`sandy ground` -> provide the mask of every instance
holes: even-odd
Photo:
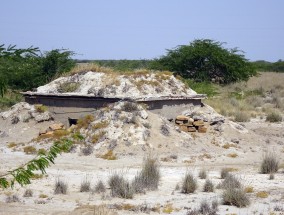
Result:
[[[105,204],[109,207],[119,204],[130,204],[136,206],[145,204],[149,207],[159,207],[161,215],[166,205],[171,204],[174,209],[170,214],[186,214],[188,208],[197,208],[203,200],[208,201],[217,200],[221,202],[222,190],[216,189],[214,193],[205,193],[201,190],[206,179],[198,179],[198,189],[194,194],[183,194],[174,188],[180,183],[186,172],[192,172],[198,178],[198,173],[202,168],[208,171],[208,177],[216,185],[221,182],[220,171],[222,167],[232,167],[238,170],[232,173],[241,180],[244,186],[252,186],[254,191],[249,195],[251,202],[250,207],[240,208],[220,204],[218,214],[271,214],[269,213],[280,214],[284,212],[274,212],[275,207],[284,207],[284,179],[283,166],[275,175],[275,180],[269,180],[269,175],[259,174],[259,168],[262,158],[267,151],[275,153],[283,164],[284,144],[284,123],[267,123],[256,119],[242,125],[246,128],[242,130],[234,129],[235,123],[228,121],[222,133],[211,130],[205,134],[197,134],[185,144],[183,139],[181,144],[177,135],[175,146],[168,146],[173,140],[171,136],[169,143],[162,142],[162,147],[151,150],[161,159],[173,154],[177,155],[177,159],[166,161],[160,161],[162,177],[157,191],[149,191],[145,194],[136,194],[133,199],[123,199],[110,197],[109,190],[104,194],[84,193],[79,192],[81,182],[87,176],[91,181],[93,188],[99,179],[107,185],[108,178],[115,171],[121,172],[126,177],[132,180],[141,167],[143,159],[147,152],[140,151],[132,155],[118,154],[118,160],[110,161],[95,157],[95,153],[89,156],[81,156],[77,153],[64,154],[56,159],[56,164],[51,166],[47,171],[47,175],[41,179],[33,180],[30,185],[23,187],[17,185],[14,189],[0,190],[0,214],[71,214],[78,206],[83,208],[78,214],[93,214],[91,206]],[[22,133],[17,126],[13,130],[22,135],[11,135],[1,139],[0,151],[1,173],[34,157],[19,151],[15,151],[7,147],[8,142],[28,142],[41,129],[47,127],[47,122],[37,125],[32,123],[27,125],[29,130],[28,135]],[[64,195],[54,195],[54,182],[59,178],[68,183],[68,193]],[[20,201],[12,203],[6,203],[7,196],[16,194]],[[119,214],[143,214],[142,212],[123,210],[115,210]],[[227,143],[232,143],[236,139],[240,142],[227,150],[221,146]],[[257,198],[256,193],[260,191],[265,191],[269,194],[267,198]],[[33,197],[23,197],[23,193],[28,188],[33,190]],[[237,153],[237,158],[228,157],[233,153]],[[158,135],[152,135],[153,141],[160,141],[155,137]],[[39,194],[46,194],[47,198],[40,198]],[[135,147],[130,150],[135,152]],[[2,121],[1,127],[5,127]],[[150,214],[158,214],[156,211]],[[86,204],[90,206],[85,208]]]

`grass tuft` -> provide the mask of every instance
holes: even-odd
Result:
[[[182,183],[182,187],[181,192],[186,194],[190,193],[194,193],[197,188],[197,181],[193,176],[192,174],[188,173],[187,172],[184,178]]]
[[[122,173],[120,174],[116,172],[112,175],[111,175],[109,180],[108,183],[110,187],[111,191],[111,195],[114,197],[118,197],[128,199],[132,199],[134,194],[134,191],[130,184],[127,180],[123,178]]]
[[[279,167],[279,160],[277,159],[275,154],[271,153],[267,153],[262,161],[260,169],[260,171],[263,175],[264,174],[276,173],[278,171]]]
[[[56,179],[54,190],[54,194],[65,194],[67,193],[68,185],[67,183],[59,179]]]
[[[233,188],[231,186],[231,188],[224,190],[223,195],[222,193],[223,204],[226,205],[233,205],[237,207],[245,207],[249,205],[250,203],[249,199],[244,191],[245,190]]]
[[[203,189],[203,192],[214,192],[214,185],[211,180],[207,179],[205,182]]]

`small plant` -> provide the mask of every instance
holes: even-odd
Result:
[[[275,178],[275,177],[274,173],[270,173],[269,178],[269,180],[274,180]]]
[[[81,148],[81,153],[86,156],[91,155],[93,152],[93,146],[92,145],[88,145],[86,146]]]
[[[7,196],[5,202],[8,203],[20,202],[20,201],[19,197],[15,194],[11,196]]]
[[[97,193],[104,193],[106,190],[104,183],[100,180],[99,180],[95,187],[94,191]]]
[[[174,209],[172,204],[171,203],[167,203],[164,207],[163,209],[163,213],[168,214],[172,213]]]
[[[35,105],[34,105],[36,112],[41,113],[43,113],[47,111],[48,110],[47,107],[41,104],[37,104]]]
[[[99,131],[98,133],[93,135],[92,138],[92,143],[95,144],[102,139],[106,132],[104,131]]]
[[[17,146],[18,145],[14,142],[12,142],[8,144],[8,148],[13,148]]]
[[[203,192],[214,192],[214,184],[212,182],[212,180],[211,182],[208,178],[205,182],[203,189]]]
[[[165,136],[170,136],[170,131],[168,126],[164,124],[162,124],[160,128],[161,133]]]
[[[197,182],[195,178],[194,178],[192,174],[188,173],[187,172],[184,179],[183,179],[181,192],[186,194],[190,193],[194,193],[197,188]]]
[[[111,195],[114,197],[118,197],[128,199],[132,199],[134,194],[134,191],[131,186],[129,182],[120,175],[118,173],[114,173],[110,178],[108,182],[109,185],[111,190]]]
[[[49,197],[45,194],[41,194],[40,193],[39,198],[46,198]]]
[[[272,112],[268,114],[266,118],[266,121],[271,122],[281,122],[282,121],[282,117],[280,113],[274,112]]]
[[[249,186],[245,187],[244,191],[246,192],[244,193],[253,193],[254,190],[252,186]]]
[[[238,154],[234,153],[229,153],[231,154],[226,155],[231,158],[235,158],[238,157]]]
[[[109,160],[116,160],[117,158],[115,154],[114,154],[112,150],[108,150],[106,153],[100,156],[102,159]]]
[[[246,194],[242,189],[230,188],[225,190],[224,191],[222,195],[223,203],[225,205],[233,205],[237,207],[245,207],[249,205],[251,203],[246,195]]]
[[[89,125],[89,124],[95,120],[94,116],[90,114],[88,115],[87,115],[82,118],[78,119],[77,124],[78,129],[82,128],[86,129]]]
[[[37,153],[39,156],[40,154],[45,155],[47,153],[46,149],[42,148],[40,148]]]
[[[53,138],[58,139],[59,139],[70,134],[71,133],[67,130],[63,129],[58,129],[60,130],[55,130],[53,133]]]
[[[200,205],[198,209],[196,209],[192,210],[192,209],[188,211],[186,215],[217,215],[218,207],[218,201],[215,200],[211,202],[211,206],[207,201],[203,200]]]
[[[269,193],[265,191],[259,191],[261,192],[257,192],[256,195],[258,198],[267,198],[269,195]]]
[[[227,168],[222,168],[221,170],[221,174],[220,172],[221,179],[225,179],[230,172],[237,171],[237,169],[229,167]]]
[[[103,121],[99,122],[93,125],[94,130],[95,129],[99,129],[106,128],[109,124],[109,122],[107,121]]]
[[[23,148],[25,153],[28,154],[36,154],[37,152],[36,148],[32,146],[27,146]]]
[[[33,174],[31,177],[32,180],[42,179],[44,175],[42,174]]]
[[[208,178],[207,177],[207,173],[206,170],[202,169],[203,170],[200,170],[199,174],[199,178],[204,179]]]
[[[90,189],[91,185],[90,187],[91,184],[90,181],[87,176],[82,180],[80,187],[80,192],[89,192],[91,188]]]
[[[80,87],[80,83],[76,82],[63,82],[65,83],[60,83],[57,90],[59,93],[63,93],[74,92]]]
[[[30,189],[26,189],[23,195],[23,197],[32,197],[33,195],[33,191]]]
[[[263,175],[264,174],[276,173],[278,171],[279,167],[279,163],[278,159],[277,159],[275,154],[271,153],[267,153],[262,161],[260,169],[260,171]]]
[[[250,117],[247,113],[240,111],[239,111],[235,113],[235,118],[233,119],[237,122],[246,122],[250,121]]]
[[[239,180],[240,179],[238,179],[234,176],[230,174],[228,174],[222,183],[218,185],[218,188],[227,189],[237,188],[241,188],[242,185],[241,184]]]
[[[67,192],[68,187],[67,183],[63,181],[58,178],[59,179],[56,179],[54,190],[54,194],[66,194]]]
[[[130,102],[126,101],[126,103],[125,101],[121,107],[121,110],[127,112],[132,112],[139,111],[138,104],[134,102]]]

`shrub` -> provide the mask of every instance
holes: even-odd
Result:
[[[80,187],[80,192],[89,192],[91,188],[90,189],[91,185],[90,187],[91,184],[90,181],[87,176],[82,180]]]
[[[26,189],[23,195],[23,197],[32,197],[33,195],[33,191],[30,189]]]
[[[208,178],[207,177],[207,174],[206,169],[205,171],[204,169],[200,171],[199,174],[199,178],[204,179]]]
[[[32,146],[28,146],[24,147],[24,152],[27,154],[36,154],[37,152],[36,148]]]
[[[86,156],[91,155],[93,152],[93,146],[89,145],[86,146],[81,148],[81,153]]]
[[[233,114],[235,115],[234,120],[237,122],[248,122],[250,120],[250,116],[246,113],[242,111],[237,111],[237,112]]]
[[[63,93],[74,92],[80,87],[80,83],[76,82],[63,82],[65,83],[60,83],[57,90],[59,93]]]
[[[212,182],[212,180],[211,182],[208,178],[205,182],[203,189],[203,192],[214,192],[214,184]]]
[[[233,171],[237,171],[237,169],[229,167],[225,168],[222,168],[221,170],[221,174],[220,172],[221,179],[225,179],[229,173]]]
[[[120,175],[118,173],[114,173],[110,178],[108,182],[109,185],[111,190],[111,195],[114,197],[118,197],[128,199],[132,199],[133,197],[134,191],[131,186],[129,182]]]
[[[20,202],[20,201],[19,197],[15,194],[11,196],[7,196],[5,202],[8,203]]]
[[[94,121],[94,119],[95,119],[93,115],[89,114],[90,115],[87,115],[82,118],[78,119],[77,124],[78,129],[82,128],[86,129],[89,125],[90,123]]]
[[[162,124],[160,128],[161,133],[165,136],[170,136],[170,131],[168,126],[164,124]]]
[[[194,193],[197,188],[197,183],[196,179],[194,179],[193,175],[189,173],[185,173],[187,174],[185,176],[182,183],[182,187],[181,192],[184,193],[188,194],[189,193]]]
[[[68,187],[67,183],[59,179],[56,179],[54,190],[54,194],[66,194],[67,192]]]
[[[159,182],[160,178],[160,173],[159,164],[157,159],[150,155],[148,155],[144,160],[141,172],[138,173],[135,178],[133,182],[133,186],[136,192],[140,192],[145,189],[156,190],[158,187]]]
[[[227,189],[237,188],[241,188],[242,185],[241,184],[239,180],[240,179],[238,179],[234,176],[230,174],[229,173],[221,184],[219,184],[218,188]]]
[[[237,207],[245,207],[249,205],[250,203],[250,202],[244,191],[240,189],[232,188],[231,188],[224,190],[224,191],[222,195],[223,203],[225,205],[233,205]]]
[[[275,154],[271,153],[267,153],[262,161],[260,169],[260,172],[263,174],[268,174],[277,172],[279,168],[279,163],[278,159],[277,159]]]
[[[71,133],[67,130],[63,129],[58,129],[60,130],[55,130],[53,133],[53,137],[57,139],[59,139],[70,134]]]
[[[282,117],[280,113],[274,112],[272,112],[268,114],[266,118],[266,121],[271,122],[281,122],[282,121]]]
[[[106,189],[104,184],[100,179],[97,184],[96,183],[94,191],[97,193],[103,193],[107,190]]]

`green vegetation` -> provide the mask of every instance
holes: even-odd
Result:
[[[241,51],[235,48],[233,49],[226,49],[223,47],[223,43],[206,39],[201,40],[195,40],[188,45],[182,45],[168,51],[167,55],[155,60],[150,67],[160,70],[169,70],[187,79],[192,79],[198,82],[212,82],[222,84],[227,84],[232,82],[236,82],[249,79],[249,77],[256,75],[256,70],[241,53]]]
[[[284,72],[284,61],[280,60],[279,60],[276,62],[269,62],[261,60],[259,61],[257,61],[253,62],[254,67],[259,71],[263,71],[264,72],[268,71],[273,72]]]

